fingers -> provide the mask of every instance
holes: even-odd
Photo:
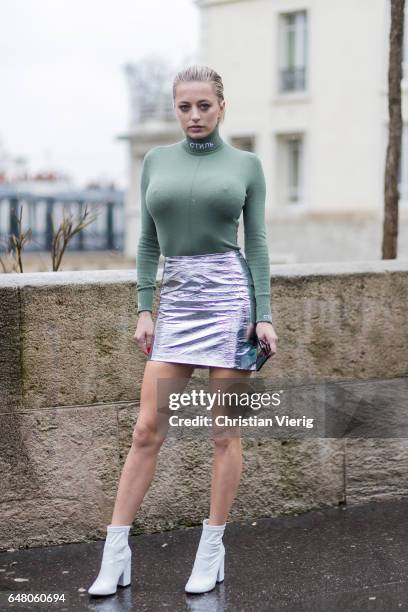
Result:
[[[145,332],[141,334],[136,332],[133,339],[140,349],[145,355],[149,355],[151,351],[153,339],[153,333]]]
[[[276,341],[279,339],[275,336],[269,336],[265,335],[263,336],[258,338],[259,344],[260,342],[261,347],[263,347],[266,352],[274,354],[278,351],[277,350]]]
[[[153,334],[150,334],[146,333],[141,347],[144,354],[149,355],[151,351]]]
[[[271,347],[269,343],[269,342],[259,339],[259,342],[261,346],[264,350],[265,352],[269,354],[271,351]]]

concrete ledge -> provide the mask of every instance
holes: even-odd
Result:
[[[132,270],[57,272],[0,275],[0,393],[0,510],[4,519],[0,526],[0,549],[89,540],[103,535],[112,510],[119,474],[131,443],[131,434],[137,418],[145,358],[132,341],[136,323],[136,272]],[[272,307],[279,344],[279,352],[257,376],[276,384],[318,383],[341,380],[395,379],[408,376],[408,261],[392,260],[347,263],[279,265],[271,267]],[[244,439],[244,469],[240,489],[231,511],[231,520],[274,515],[320,507],[405,496],[408,491],[408,447],[404,439],[375,440],[326,439],[253,441]],[[208,511],[211,457],[211,447],[207,440],[180,441],[170,439],[162,446],[156,478],[134,523],[133,533],[160,531],[178,526],[199,524]],[[206,382],[208,372],[196,370],[192,380]],[[159,289],[155,297],[154,316],[158,305]]]

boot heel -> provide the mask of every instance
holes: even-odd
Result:
[[[118,585],[125,587],[129,585],[131,581],[131,560],[130,558],[122,573],[118,581]]]
[[[224,565],[225,553],[222,557],[222,558],[217,574],[217,579],[216,577],[217,582],[222,582],[224,579]]]

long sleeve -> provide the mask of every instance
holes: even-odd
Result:
[[[137,281],[136,286],[137,290],[138,302],[137,311],[148,310],[152,311],[154,294],[156,287],[156,279],[160,255],[160,247],[158,241],[155,223],[146,206],[146,193],[149,177],[149,152],[144,157],[141,174],[140,189],[141,215],[141,232],[138,244],[136,265],[137,269]]]
[[[269,257],[266,235],[265,220],[265,208],[266,184],[261,162],[257,155],[252,153],[250,179],[247,188],[246,200],[243,209],[245,247],[244,245],[245,255],[254,281],[256,304],[256,322],[263,321],[272,322],[271,301]]]

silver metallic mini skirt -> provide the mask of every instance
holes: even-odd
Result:
[[[159,308],[155,325],[152,348],[148,359],[161,361],[190,364],[200,367],[212,366],[248,370],[256,370],[256,344],[253,338],[255,326],[255,293],[253,279],[246,260],[239,250],[231,250],[226,252],[187,256],[165,256],[160,294]]]

